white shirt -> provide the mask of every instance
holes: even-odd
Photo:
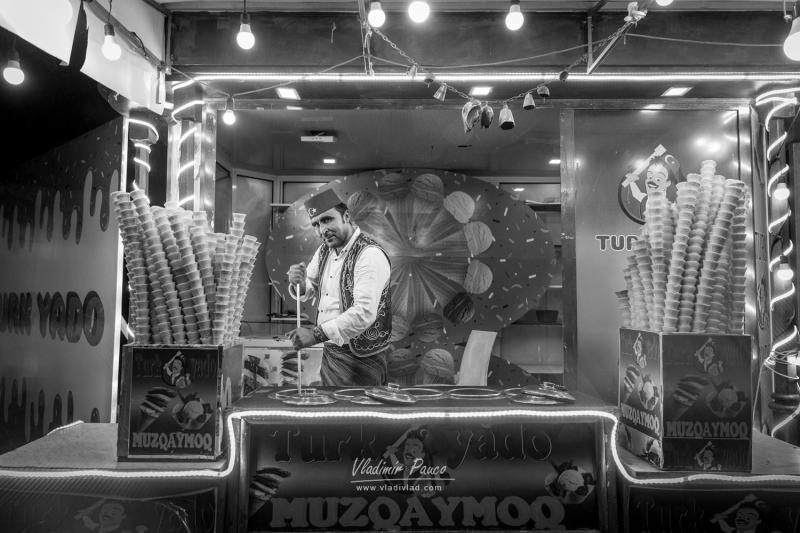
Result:
[[[302,302],[319,295],[318,314],[317,322],[332,343],[343,346],[363,332],[375,322],[381,294],[384,287],[389,283],[391,271],[389,261],[383,252],[374,246],[365,247],[357,259],[354,269],[353,305],[342,313],[341,308],[340,279],[344,259],[362,230],[357,228],[344,247],[338,251],[331,250],[323,272],[319,273],[319,249],[313,256],[307,268],[306,291],[301,298]]]

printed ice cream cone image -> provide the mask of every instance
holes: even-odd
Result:
[[[557,498],[562,502],[568,504],[580,504],[588,497],[595,488],[596,482],[592,473],[585,471],[578,466],[574,465],[572,461],[559,464],[551,463],[557,472],[546,475],[545,481],[545,488],[549,494]]]
[[[634,392],[638,393],[642,386],[642,382],[641,371],[637,365],[629,364],[626,368],[626,372],[622,382],[622,389],[621,400],[624,404]]]
[[[747,399],[745,393],[737,389],[734,385],[729,382],[724,382],[714,388],[716,389],[706,396],[706,401],[710,410],[718,417],[727,419],[734,418],[740,413],[747,403]]]
[[[254,474],[249,487],[250,504],[249,505],[249,513],[252,517],[261,507],[275,495],[279,488],[282,481],[286,479],[291,475],[288,471],[274,467],[267,467],[257,470]]]
[[[165,388],[157,387],[149,390],[146,394],[145,398],[140,405],[141,416],[137,432],[141,432],[145,431],[161,416],[168,405],[176,396],[175,391]]]
[[[197,430],[203,427],[206,423],[213,415],[213,409],[211,405],[200,398],[197,393],[193,393],[185,397],[181,397],[181,402],[173,407],[172,414],[174,419],[183,429],[190,430]]]
[[[680,380],[677,385],[671,396],[673,412],[669,417],[674,420],[680,420],[687,410],[694,406],[710,382],[707,377],[695,375],[687,375]]]
[[[643,407],[647,410],[651,411],[656,408],[660,400],[660,395],[659,388],[654,384],[651,375],[645,375],[642,381],[642,385],[639,391],[639,397]]]

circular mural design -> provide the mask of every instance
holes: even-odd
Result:
[[[457,359],[472,329],[497,331],[511,323],[536,306],[550,283],[554,247],[548,229],[528,206],[492,184],[462,175],[444,171],[402,170],[378,170],[334,180],[323,188],[332,188],[348,206],[354,222],[383,246],[391,261],[392,273],[393,350],[404,350],[402,359],[417,358],[435,348],[446,350]],[[307,263],[321,243],[314,233],[302,204],[313,194],[307,194],[278,216],[267,246],[266,261],[273,288],[284,298],[288,296],[286,275],[289,265],[303,261]],[[316,316],[315,302],[307,302],[302,309],[312,318]]]

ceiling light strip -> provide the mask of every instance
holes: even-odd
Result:
[[[589,75],[580,73],[570,73],[569,81],[588,82],[604,81],[615,82],[623,81],[638,82],[669,81],[699,81],[718,82],[727,81],[800,81],[800,72],[779,72],[771,73],[739,72],[676,72],[672,73],[606,73]],[[371,75],[355,73],[269,73],[247,72],[209,72],[196,75],[193,79],[197,81],[259,81],[282,82],[304,81],[319,82],[396,82],[400,81],[420,83],[421,80],[406,73],[388,73]],[[436,74],[436,80],[441,82],[540,81],[551,81],[559,79],[560,72],[505,72],[488,74],[462,73]]]

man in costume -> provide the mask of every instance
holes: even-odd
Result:
[[[388,255],[377,242],[353,225],[347,207],[332,189],[326,189],[306,201],[305,207],[314,228],[322,242],[307,266],[303,263],[292,265],[287,273],[292,298],[299,285],[300,300],[304,301],[316,297],[318,301],[317,325],[313,327],[300,327],[288,333],[296,350],[324,342],[320,372],[322,384],[328,386],[365,386],[386,384],[387,374],[387,356],[391,325],[390,279],[391,269]]]

